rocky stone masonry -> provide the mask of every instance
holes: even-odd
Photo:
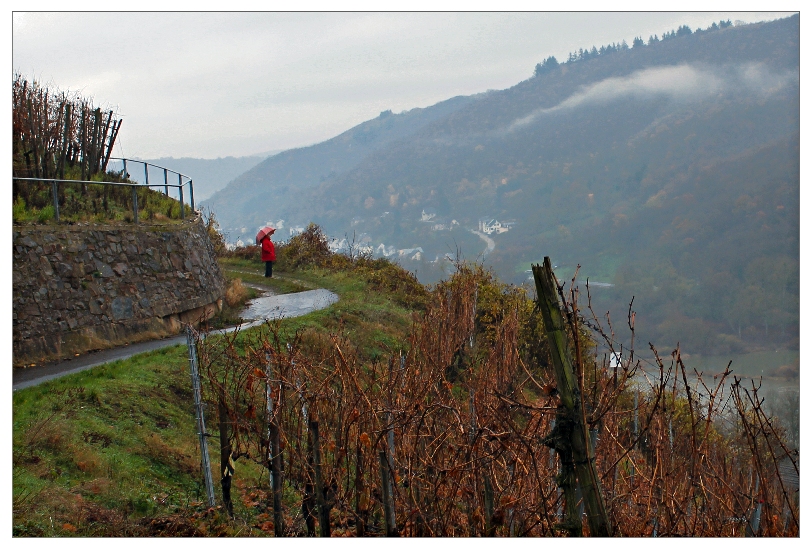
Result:
[[[125,226],[87,224],[48,226],[13,226],[13,343],[14,367],[42,360],[70,357],[77,353],[178,333],[184,323],[210,317],[222,307],[225,284],[202,220],[198,218],[181,224]]]

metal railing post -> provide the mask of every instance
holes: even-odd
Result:
[[[133,216],[135,223],[139,223],[139,208],[137,194],[137,186],[143,185],[132,179],[127,169],[127,163],[129,159],[116,157],[111,159],[115,161],[122,160],[121,181],[113,182],[109,181],[75,180],[64,180],[56,178],[24,177],[11,176],[15,182],[36,181],[46,185],[50,180],[55,221],[60,223],[59,192],[59,186],[63,183],[69,183],[82,184],[86,190],[87,184],[93,184],[119,186],[132,186],[133,199]],[[170,197],[168,178],[169,171],[177,174],[180,205],[180,219],[185,220],[186,214],[183,177],[188,180],[190,206],[192,215],[196,212],[196,207],[194,195],[193,180],[188,176],[160,166],[152,165],[164,171],[164,191],[167,197]],[[134,160],[144,164],[144,174],[145,180],[143,184],[148,190],[151,186],[149,180],[149,163],[138,160]],[[158,188],[160,183],[153,186]],[[105,187],[105,195],[107,190]]]
[[[133,203],[134,223],[138,225],[138,208],[137,189],[137,185],[132,185],[132,197]]]
[[[180,212],[181,220],[185,220],[184,203],[183,192],[182,179],[180,174],[178,174],[179,185],[180,207]]]
[[[60,220],[58,200],[58,188],[55,179],[52,183],[52,190],[54,209],[55,219],[58,223]]]

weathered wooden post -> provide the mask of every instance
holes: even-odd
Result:
[[[495,536],[495,527],[493,523],[494,509],[494,494],[491,480],[489,474],[486,469],[485,470],[482,476],[483,480],[484,492],[485,529],[485,536],[490,537]]]
[[[356,536],[361,537],[365,536],[366,519],[367,511],[366,497],[364,493],[363,466],[363,455],[360,441],[358,444],[356,450],[355,479],[355,504],[356,526]]]
[[[64,170],[69,137],[70,133],[70,126],[71,102],[65,102],[65,112],[63,126],[63,132],[62,145],[60,149],[59,168],[59,178],[64,180]],[[82,184],[83,194],[86,187],[86,185]]]
[[[322,472],[321,454],[319,436],[319,423],[316,421],[311,421],[309,425],[312,442],[313,470],[314,469],[316,500],[319,511],[319,524],[321,537],[331,537],[331,531],[329,517],[329,511],[326,502]]]
[[[274,530],[275,536],[280,537],[284,536],[284,525],[282,513],[281,495],[282,491],[281,456],[281,451],[278,418],[274,415],[271,383],[272,375],[272,364],[269,355],[266,355],[267,366],[266,375],[266,403],[268,419],[268,468],[270,472],[270,479],[273,498]]]
[[[393,497],[391,490],[389,466],[386,451],[379,451],[380,472],[381,478],[382,496],[384,508],[384,513],[387,537],[398,537],[399,534],[397,530],[392,501]]]
[[[233,505],[231,497],[231,484],[234,471],[234,466],[232,458],[232,452],[229,435],[229,425],[228,410],[226,405],[224,396],[220,396],[218,400],[219,436],[220,441],[221,475],[221,485],[224,505],[229,515],[233,517]]]
[[[599,485],[599,480],[587,436],[580,393],[571,358],[568,339],[558,296],[558,288],[549,257],[545,257],[542,265],[532,265],[536,287],[538,304],[542,314],[560,398],[555,429],[544,440],[545,444],[553,446],[561,458],[562,475],[567,462],[573,462],[573,470],[581,489],[588,518],[589,531],[592,536],[611,536],[611,528]],[[568,508],[574,508],[568,501],[571,495],[566,495]],[[572,453],[569,457],[563,455],[567,450]]]
[[[304,495],[302,501],[302,514],[305,520],[308,537],[315,537],[315,514],[314,516],[315,500],[313,484],[314,474],[312,451],[312,440],[308,436],[307,441],[307,475],[304,487]]]
[[[474,488],[469,495],[471,495],[466,501],[466,509],[468,529],[468,537],[475,536],[474,527],[475,522],[474,517],[474,513],[476,506],[475,500],[471,503],[471,499],[475,499],[476,492],[475,488],[477,484],[476,474],[475,461],[471,461],[469,466],[471,480]],[[472,387],[469,390],[469,414],[468,443],[470,447],[469,455],[473,457],[473,448],[477,432],[477,424],[475,408],[474,391]],[[460,366],[463,365],[463,356],[460,362]],[[473,346],[472,337],[469,345]]]
[[[313,482],[314,476],[312,439],[309,435],[309,417],[306,398],[305,399],[303,387],[297,377],[295,381],[300,401],[301,400],[302,424],[307,444],[307,474],[304,486],[304,495],[302,501],[302,514],[305,520],[307,531],[307,537],[315,537],[315,518],[313,514],[315,497],[314,496]],[[287,346],[288,352],[292,354],[291,350],[291,346],[288,342]],[[295,361],[291,359],[291,366],[295,366]]]

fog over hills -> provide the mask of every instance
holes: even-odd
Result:
[[[608,284],[593,291],[600,308],[623,311],[631,296],[651,339],[671,346],[681,343],[699,351],[734,352],[766,347],[798,345],[799,298],[799,16],[778,21],[697,31],[681,28],[660,40],[637,40],[632,47],[614,44],[573,53],[564,64],[550,59],[538,64],[535,76],[508,89],[452,99],[428,108],[398,114],[386,113],[321,144],[277,154],[242,175],[208,201],[226,230],[251,232],[267,221],[283,219],[289,227],[319,222],[328,233],[377,254],[393,255],[427,282],[448,271],[447,254],[483,259],[506,281],[523,283],[530,264],[551,255],[561,277],[571,277],[578,263],[581,277]]]

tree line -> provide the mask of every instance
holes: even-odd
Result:
[[[602,45],[599,49],[595,46],[580,49],[569,53],[565,63],[570,63],[589,60],[602,56],[624,51],[631,49],[625,40],[621,42]],[[664,33],[661,39],[656,35],[651,35],[648,40],[648,47],[661,41],[690,35],[694,33],[688,25],[681,25],[677,29]],[[554,56],[549,56],[535,66],[534,76],[539,76],[561,65]],[[731,20],[727,20],[714,23],[705,30],[697,29],[696,33],[716,31],[732,26]],[[642,37],[633,38],[632,47],[637,48],[647,46]]]

